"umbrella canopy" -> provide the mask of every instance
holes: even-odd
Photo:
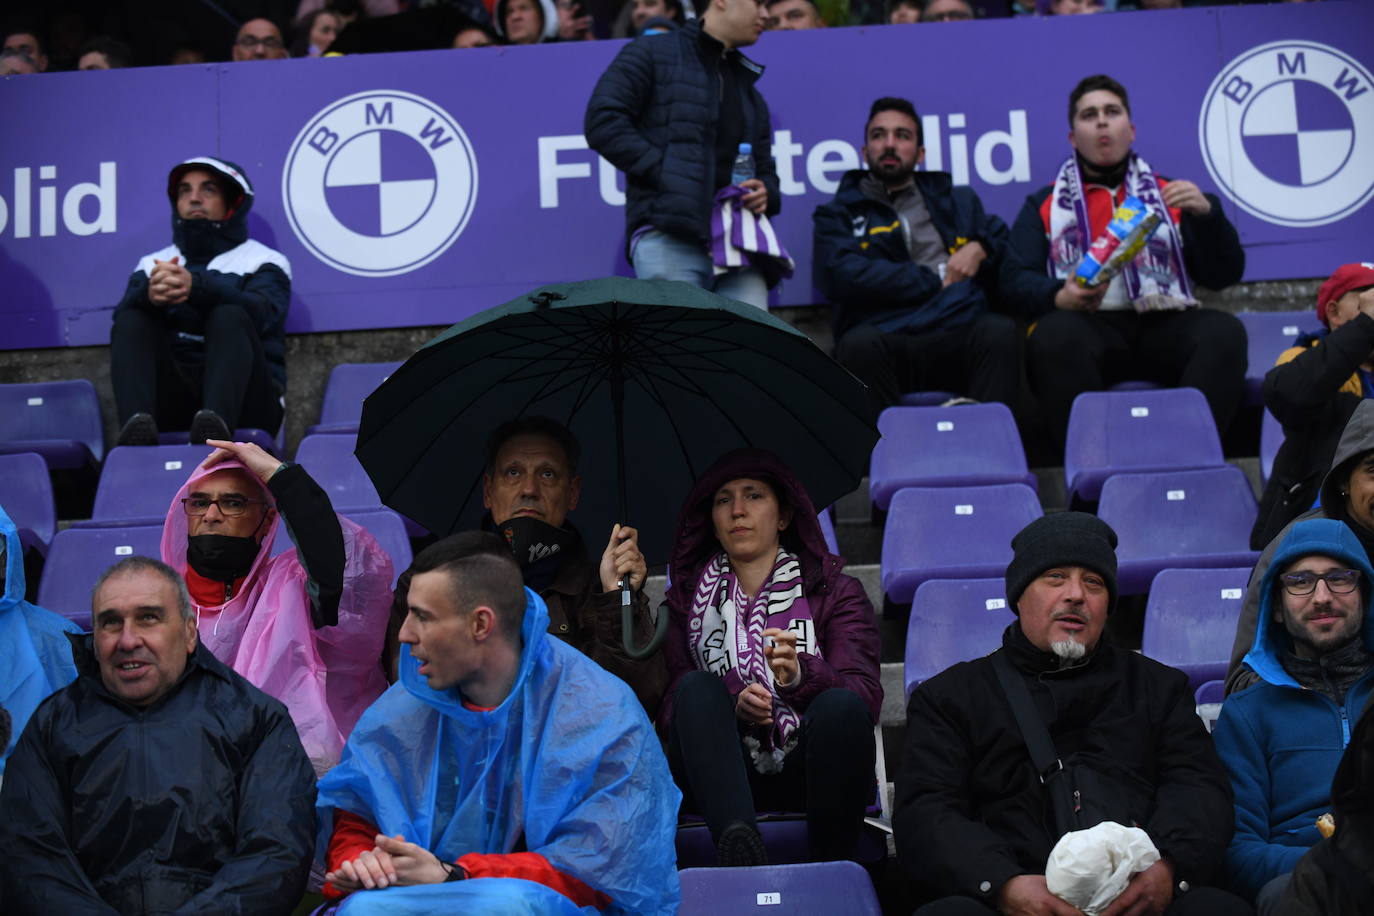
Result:
[[[547,286],[457,324],[422,347],[365,400],[356,453],[385,503],[439,534],[477,527],[483,514],[482,482],[487,437],[501,423],[520,416],[544,415],[564,423],[581,443],[581,500],[571,516],[595,557],[617,520],[639,528],[641,550],[651,564],[666,562],[678,509],[699,474],[724,452],[747,445],[773,450],[794,469],[817,506],[826,506],[858,485],[879,434],[866,388],[800,332],[764,311],[679,282],[612,278]]]

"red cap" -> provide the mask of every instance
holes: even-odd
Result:
[[[1342,265],[1323,283],[1318,292],[1317,316],[1325,326],[1329,327],[1328,314],[1329,306],[1350,291],[1374,286],[1374,263],[1361,262]]]

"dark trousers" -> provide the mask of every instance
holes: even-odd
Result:
[[[867,804],[873,800],[875,753],[872,722],[867,708],[854,692],[836,687],[818,694],[802,716],[800,740],[786,758],[780,774],[758,774],[740,739],[733,699],[721,679],[706,671],[693,671],[682,678],[675,691],[673,716],[669,732],[669,762],[676,781],[683,792],[685,808],[701,813],[714,840],[735,820],[756,825],[755,810],[805,811],[812,856],[819,860],[834,860],[851,856]]]
[[[232,428],[260,428],[274,433],[280,426],[283,414],[280,393],[265,357],[264,350],[250,316],[240,305],[219,305],[205,314],[203,361],[195,359],[193,350],[175,347],[178,332],[158,314],[139,308],[125,308],[115,314],[111,337],[111,377],[120,424],[139,411],[153,414],[161,430],[187,430],[195,412],[203,407],[214,411]]]
[[[1005,315],[986,313],[968,325],[952,329],[915,332],[900,331],[884,332],[870,325],[858,325],[843,333],[836,344],[835,359],[867,385],[880,408],[896,404],[903,393],[922,390],[942,390],[961,394],[982,402],[1001,402],[1016,410],[1022,386],[1022,344],[1015,321]]]
[[[1253,916],[1254,910],[1249,903],[1229,892],[1215,888],[1203,887],[1194,889],[1176,898],[1165,911],[1166,916]],[[994,907],[970,897],[952,896],[943,898],[916,909],[914,916],[986,916],[997,911]]]
[[[1209,308],[1139,314],[1133,311],[1085,312],[1056,310],[1038,319],[1027,341],[1027,370],[1031,384],[1039,400],[1053,442],[1062,450],[1074,397],[1083,392],[1100,390],[1120,381],[1138,379],[1151,381],[1166,387],[1196,387],[1206,398],[1222,437],[1241,403],[1247,362],[1247,338],[1243,325],[1234,315]]]

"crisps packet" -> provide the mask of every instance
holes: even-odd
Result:
[[[1076,282],[1082,287],[1093,288],[1109,282],[1140,252],[1159,224],[1160,218],[1158,214],[1150,210],[1135,196],[1126,197],[1116,210],[1103,235],[1096,239],[1080,262],[1075,273]]]

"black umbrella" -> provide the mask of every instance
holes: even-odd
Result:
[[[879,434],[866,388],[794,327],[764,311],[684,283],[610,278],[546,286],[453,326],[414,354],[365,401],[356,453],[385,503],[439,535],[477,527],[484,513],[482,491],[486,437],[501,423],[520,416],[544,415],[568,425],[581,444],[581,499],[574,516],[593,547],[617,520],[638,528],[640,548],[651,564],[667,561],[679,506],[700,473],[726,451],[746,445],[771,449],[791,465],[819,508],[857,487]]]

